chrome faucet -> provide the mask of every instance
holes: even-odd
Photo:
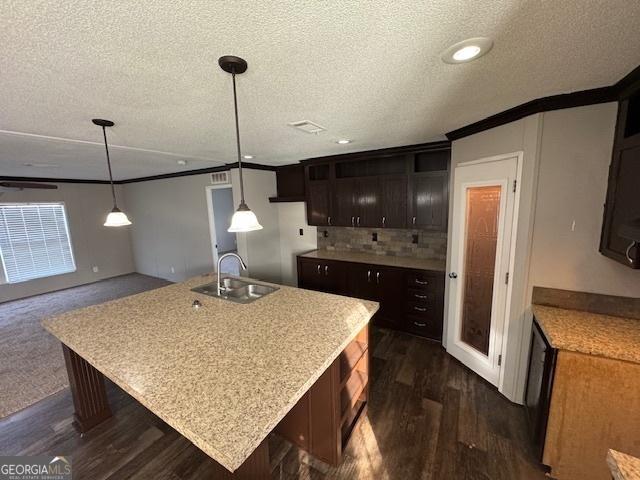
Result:
[[[247,270],[247,266],[243,260],[239,255],[234,252],[229,252],[219,257],[217,264],[217,292],[218,296],[222,296],[222,292],[226,291],[226,287],[222,287],[221,282],[221,263],[224,258],[229,257],[234,257],[238,259],[240,265],[243,270]]]

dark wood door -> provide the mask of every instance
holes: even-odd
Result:
[[[544,447],[554,372],[556,355],[556,350],[550,346],[535,319],[532,328],[532,335],[525,398],[525,409],[531,437],[539,460],[541,461]]]
[[[330,213],[330,189],[328,181],[308,181],[307,186],[306,198],[307,204],[307,220],[309,225],[320,226],[326,226],[331,224]]]
[[[377,315],[378,319],[377,323],[396,328],[401,328],[404,318],[405,293],[406,289],[405,278],[405,271],[397,268],[383,267],[378,266],[375,271],[374,280],[376,283],[380,305],[380,309]]]
[[[381,226],[388,228],[405,228],[407,223],[407,176],[403,175],[399,176],[389,176],[381,178],[380,183],[381,209]]]
[[[363,299],[378,301],[378,290],[375,281],[375,266],[364,264],[350,264],[347,270],[347,276],[348,280],[347,284],[348,288],[346,293],[350,296]]]
[[[627,250],[633,241],[619,235],[619,229],[623,224],[640,218],[640,194],[638,190],[640,183],[640,133],[636,145],[614,151],[614,155],[610,170],[609,184],[605,212],[603,235],[601,245],[601,252],[633,268],[640,268],[640,245],[628,249],[629,258],[627,258]],[[630,257],[634,262],[629,261]]]
[[[357,183],[357,188],[355,192],[356,213],[356,227],[378,227],[382,226],[380,181],[378,177],[370,177],[368,178],[361,178]]]
[[[358,214],[356,202],[356,194],[358,183],[356,179],[337,179],[335,182],[333,204],[334,206],[332,224],[338,226],[356,226],[356,218]]]
[[[448,176],[447,172],[429,172],[431,173],[421,174],[412,178],[411,187],[411,208],[408,226],[440,231],[446,231],[447,225],[448,206],[447,202],[448,192]]]

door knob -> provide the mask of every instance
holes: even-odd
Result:
[[[449,273],[449,278],[453,279],[457,278],[457,273],[453,272]]]

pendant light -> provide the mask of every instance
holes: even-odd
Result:
[[[256,216],[249,208],[245,202],[244,195],[243,175],[238,116],[237,98],[236,91],[236,74],[243,74],[247,69],[247,62],[243,59],[236,56],[221,56],[218,61],[220,67],[225,71],[232,74],[233,92],[235,121],[237,152],[240,186],[241,200],[238,208],[232,217],[231,224],[227,232],[246,232],[258,230],[263,228],[258,221]]]
[[[111,188],[113,201],[113,209],[108,214],[104,226],[111,227],[115,227],[131,225],[131,222],[125,213],[120,210],[117,206],[115,190],[113,180],[108,147],[106,133],[106,127],[111,127],[115,124],[113,121],[101,119],[92,119],[92,122],[96,125],[102,127],[106,153]]]

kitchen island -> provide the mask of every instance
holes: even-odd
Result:
[[[110,416],[102,375],[107,377],[220,464],[220,478],[269,478],[269,466],[266,436],[280,425],[284,434],[303,429],[307,419],[300,417],[302,401],[316,390],[327,400],[331,415],[325,415],[324,424],[337,426],[338,444],[344,419],[351,420],[353,408],[359,416],[367,389],[365,372],[368,361],[367,324],[378,308],[378,303],[283,286],[273,293],[250,304],[239,304],[193,292],[191,288],[213,281],[211,275],[203,275],[178,284],[66,313],[43,321],[44,327],[62,342],[76,411],[77,426],[82,431],[87,431]],[[353,384],[358,398],[341,406],[342,387]],[[287,414],[294,409],[297,413],[295,421],[287,421]],[[336,440],[336,429],[330,428],[326,433]],[[351,382],[350,378],[365,378],[364,382]],[[201,303],[199,308],[191,307],[195,299]],[[315,439],[318,444],[332,440]],[[306,445],[313,454],[314,445]],[[339,459],[339,452],[329,460]]]

